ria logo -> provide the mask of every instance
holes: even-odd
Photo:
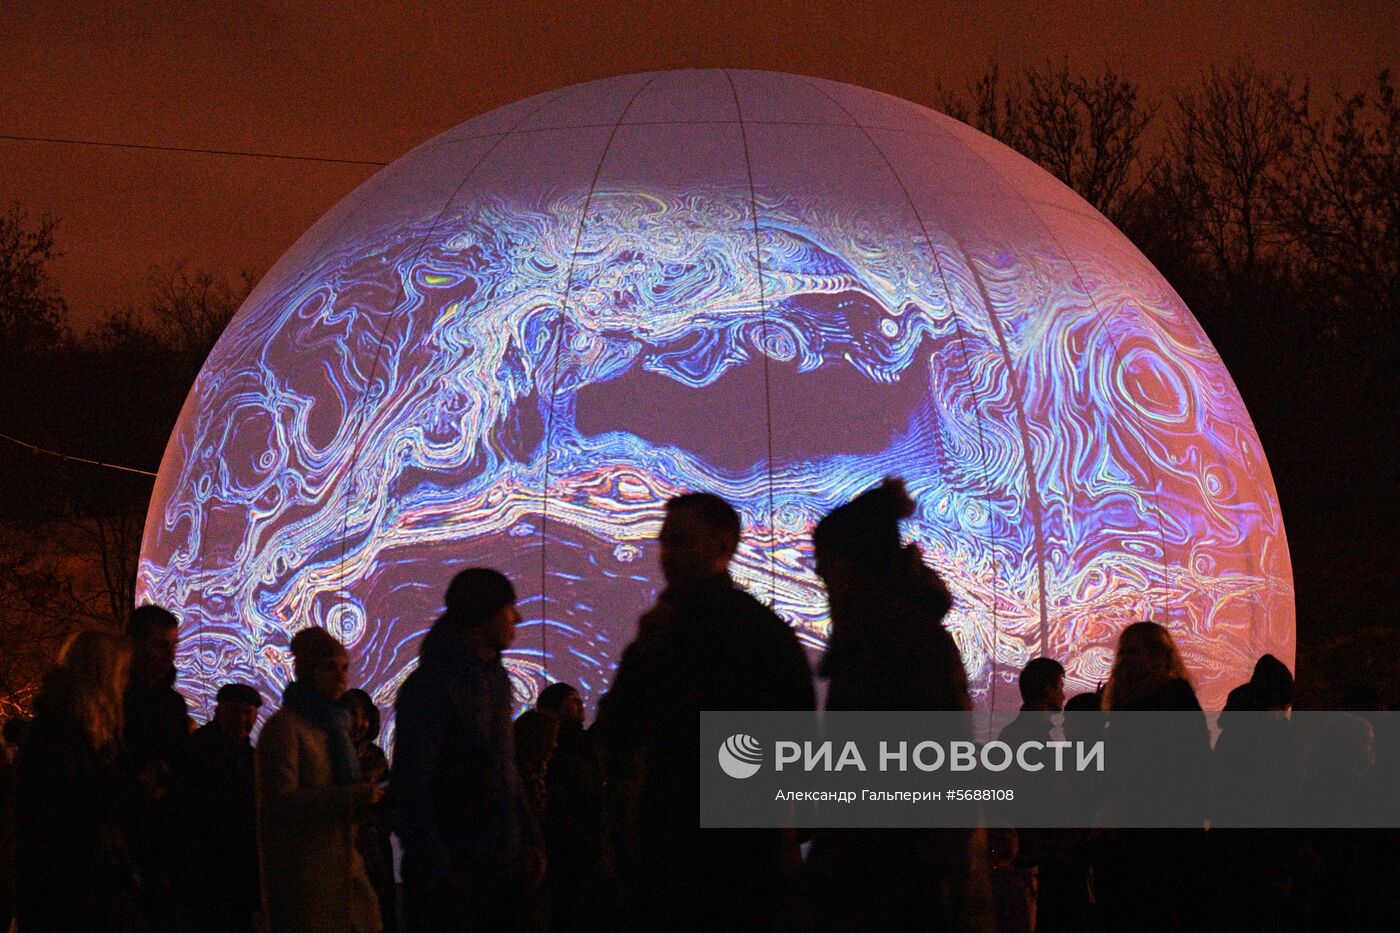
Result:
[[[754,738],[746,734],[734,734],[724,741],[719,749],[718,757],[721,768],[730,777],[736,779],[745,779],[751,777],[760,769],[763,753],[761,744]]]

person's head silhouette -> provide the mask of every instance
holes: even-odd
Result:
[[[709,493],[690,493],[669,500],[666,504],[666,515],[659,535],[661,567],[667,584],[672,587],[681,586],[724,573],[738,546],[741,526],[738,514],[724,499]]]

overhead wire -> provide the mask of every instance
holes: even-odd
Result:
[[[381,167],[390,164],[386,161],[354,159],[272,152],[163,145],[14,134],[0,134],[0,140],[149,151],[267,159]],[[0,439],[30,450],[35,453],[53,457],[68,462],[75,462],[154,478],[158,475],[151,471],[63,453],[0,432]]]
[[[67,454],[37,445],[0,432],[0,440],[4,440],[28,449],[33,452],[57,458],[67,462],[76,462],[155,478],[157,473],[132,467]]]
[[[0,140],[47,143],[54,144],[114,148],[136,150],[284,160],[381,167],[390,164],[384,161],[340,158],[321,156],[265,152],[249,150],[232,150],[108,141],[13,134],[0,134]]]

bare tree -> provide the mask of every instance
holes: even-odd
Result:
[[[18,358],[55,346],[63,336],[62,319],[67,308],[48,271],[48,264],[59,255],[54,236],[57,221],[45,215],[35,221],[16,203],[0,216],[0,357],[10,365]]]
[[[232,279],[174,264],[152,270],[146,302],[111,314],[87,333],[76,337],[64,327],[62,299],[47,277],[45,263],[56,254],[52,220],[45,219],[36,227],[17,209],[0,219],[0,342],[13,335],[25,349],[23,377],[0,364],[0,382],[12,374],[31,400],[19,409],[29,420],[22,431],[7,422],[2,426],[57,449],[100,460],[154,470],[189,387],[213,344],[250,289],[251,275]],[[86,627],[120,627],[134,604],[140,545],[151,487],[150,478],[40,456],[11,446],[2,451],[17,505],[0,514],[0,709],[23,709],[68,634]],[[47,321],[47,330],[3,328],[11,317],[20,322]],[[0,400],[0,412],[9,413],[9,396]]]
[[[1131,198],[1142,178],[1143,134],[1155,116],[1156,104],[1142,102],[1137,86],[1109,67],[1092,77],[1070,71],[1067,61],[1057,68],[1029,69],[1025,72],[1025,90],[1018,120],[1018,145],[1022,152],[1056,175],[1098,210],[1116,221],[1125,200]]]
[[[1062,180],[1098,210],[1117,222],[1149,171],[1144,166],[1143,135],[1154,118],[1158,105],[1143,99],[1136,84],[1109,67],[1092,76],[1072,71],[1067,63],[1028,68],[1012,79],[1005,79],[997,62],[992,60],[984,73],[959,93],[940,86],[937,95],[944,111],[1022,152]]]
[[[1313,114],[1306,93],[1299,98],[1296,116],[1300,141],[1285,177],[1279,202],[1281,224],[1316,268],[1350,297],[1358,312],[1393,325],[1395,312],[1400,311],[1400,101],[1388,70],[1380,74],[1371,88],[1349,96],[1339,93],[1334,96],[1335,111]]]
[[[152,268],[149,277],[149,297],[145,309],[167,351],[177,356],[183,365],[197,370],[233,315],[248,295],[256,279],[254,275],[245,270],[232,280],[222,275],[202,270],[190,270],[182,261]]]
[[[87,627],[119,627],[130,607],[115,607],[110,589],[92,557],[88,544],[63,521],[0,521],[0,716],[23,711],[31,701],[43,673],[53,665],[63,641],[74,632]]]
[[[1021,111],[1021,89],[1012,81],[1003,80],[1000,64],[992,58],[983,74],[959,91],[945,87],[940,79],[935,88],[935,95],[939,108],[945,113],[1014,148],[1019,148],[1019,122]]]
[[[1296,137],[1292,101],[1296,94],[1292,80],[1276,78],[1238,62],[1227,69],[1211,69],[1198,88],[1178,95],[1163,168],[1154,180],[1156,187],[1173,191],[1180,210],[1190,217],[1193,244],[1213,262],[1219,279],[1229,289],[1252,288],[1268,248],[1280,246],[1276,204]]]

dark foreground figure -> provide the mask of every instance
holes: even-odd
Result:
[[[178,933],[182,928],[175,884],[180,828],[172,811],[171,789],[188,743],[191,725],[184,697],[175,689],[176,673],[174,662],[179,636],[177,618],[165,608],[144,604],[130,614],[126,627],[131,656],[129,681],[124,696],[123,756],[134,797],[128,809],[127,843],[141,879],[141,910],[143,927],[161,933]]]
[[[781,929],[791,921],[801,857],[794,832],[778,830],[699,830],[699,713],[703,710],[812,710],[815,703],[808,663],[795,634],[772,611],[735,585],[726,571],[739,543],[739,517],[725,501],[707,494],[692,494],[669,500],[660,538],[662,567],[667,585],[656,606],[640,619],[638,637],[626,650],[611,691],[601,703],[597,730],[616,758],[632,750],[639,752],[645,769],[638,809],[638,835],[632,864],[624,867],[624,918],[619,928],[655,930]]]
[[[557,715],[559,723],[557,742],[546,772],[545,833],[550,867],[546,881],[550,903],[550,928],[558,933],[606,929],[613,908],[614,882],[606,803],[607,778],[601,752],[594,737],[584,727],[584,705],[578,691],[569,684],[555,683],[541,691],[536,708]]]
[[[956,644],[941,624],[952,603],[943,582],[924,564],[917,548],[900,545],[899,523],[913,508],[900,482],[890,481],[829,514],[815,529],[817,572],[828,588],[833,628],[819,671],[829,682],[827,710],[970,710],[966,676]],[[824,931],[937,929],[978,930],[991,928],[990,888],[978,832],[960,829],[822,830],[815,838],[809,860],[806,886],[811,928]]]
[[[1153,622],[1137,622],[1122,632],[1103,702],[1109,713],[1108,736],[1110,756],[1121,749],[1137,768],[1152,770],[1159,781],[1165,773],[1176,790],[1171,800],[1131,803],[1139,778],[1132,773],[1117,775],[1106,789],[1105,807],[1120,809],[1125,818],[1141,825],[1170,809],[1173,821],[1203,825],[1207,812],[1210,739],[1206,721],[1175,643],[1165,628]],[[1209,886],[1201,871],[1206,854],[1205,833],[1200,829],[1124,829],[1108,833],[1099,845],[1095,870],[1100,910],[1106,929],[1113,931],[1171,931],[1203,928],[1209,921]],[[1157,712],[1195,713],[1169,720],[1169,727],[1114,713]]]
[[[543,840],[516,770],[511,727],[511,686],[499,654],[511,645],[519,619],[514,588],[502,574],[473,567],[455,576],[446,594],[446,611],[423,640],[419,665],[400,690],[396,705],[398,735],[392,774],[396,830],[403,846],[404,920],[410,933],[471,930],[539,930],[544,920],[539,889],[545,870]]]
[[[172,784],[170,810],[178,831],[177,856],[172,873],[182,929],[202,933],[252,933],[261,910],[256,821],[255,752],[249,738],[263,700],[254,688],[241,684],[226,684],[218,691],[213,719],[192,734]]]
[[[17,922],[22,933],[93,933],[139,930],[137,874],[125,841],[126,816],[130,811],[129,785],[120,761],[121,695],[126,685],[130,653],[123,640],[109,633],[90,629],[73,636],[61,652],[58,667],[46,676],[34,706],[34,718],[20,759],[17,807]]]

